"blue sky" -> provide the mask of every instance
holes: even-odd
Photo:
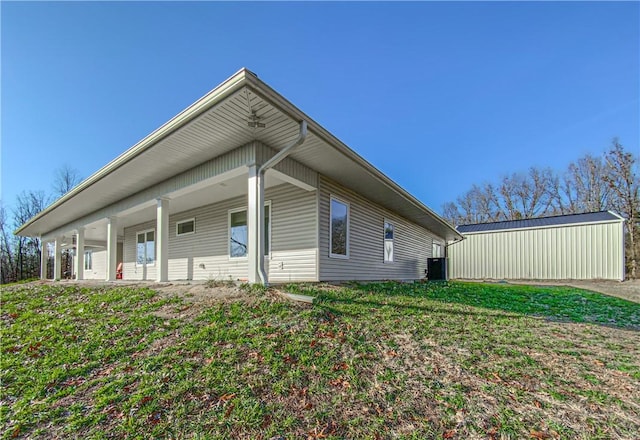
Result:
[[[521,3],[490,2],[332,3],[120,3],[25,3],[1,2],[2,203],[10,207],[21,190],[50,190],[55,169],[66,163],[87,177],[242,67],[250,69],[341,140],[436,211],[475,184],[499,179],[505,173],[524,170],[533,165],[564,169],[569,162],[586,153],[601,154],[617,135],[628,150],[640,153],[640,33],[639,2],[543,2]]]

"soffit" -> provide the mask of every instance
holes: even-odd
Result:
[[[449,240],[460,239],[460,235],[439,217],[308,117],[248,71],[244,70],[228,79],[238,81],[239,86],[216,101],[216,97],[211,98],[212,106],[157,140],[143,143],[215,92],[217,88],[92,176],[76,190],[58,201],[19,230],[21,234],[34,236],[46,233],[102,208],[159,183],[175,175],[256,139],[279,151],[298,136],[299,122],[304,119],[310,122],[309,134],[304,144],[294,150],[290,157],[352,190]],[[248,127],[251,111],[256,112],[265,128]]]

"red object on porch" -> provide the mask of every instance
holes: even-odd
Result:
[[[117,267],[116,272],[116,279],[122,279],[123,277],[123,264],[124,263],[120,262]]]

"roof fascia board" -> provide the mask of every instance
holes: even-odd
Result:
[[[78,185],[46,208],[16,230],[14,234],[19,235],[31,225],[75,196],[133,159],[154,145],[208,110],[214,105],[243,87],[247,77],[255,76],[244,67],[219,85],[141,140]]]
[[[252,74],[247,77],[247,85],[254,92],[277,107],[284,113],[298,122],[306,120],[308,124],[308,129],[314,133],[330,145],[365,169],[367,173],[395,191],[407,201],[412,204],[417,208],[428,213],[434,218],[443,226],[451,230],[455,236],[462,240],[462,236],[453,226],[446,222],[437,214],[389,178],[367,161],[316,122],[268,85]]]
[[[613,223],[619,223],[624,222],[623,218],[619,220],[614,219],[588,222],[570,223],[563,224],[549,225],[534,226],[514,228],[502,229],[495,229],[482,231],[462,232],[460,233],[465,236],[470,235],[474,235],[490,233],[509,232],[516,231],[529,230],[542,229],[559,228],[577,226],[593,225]]]
[[[246,85],[250,87],[252,91],[276,106],[284,113],[293,119],[299,121],[306,120],[309,125],[309,129],[330,145],[362,167],[369,174],[396,192],[407,201],[420,210],[432,216],[439,223],[460,239],[464,238],[455,228],[364,159],[268,85],[247,69],[243,68],[194,103],[103,167],[76,187],[49,206],[20,227],[14,233],[19,235],[31,225],[75,196],[150,148],[158,142],[177,130],[208,110],[213,106]]]
[[[626,221],[626,219],[622,216],[615,212],[611,210],[608,210],[607,212],[624,221]]]
[[[78,218],[71,222],[49,231],[42,235],[47,238],[63,233],[68,230],[72,230],[89,223],[113,216],[125,215],[132,210],[140,209],[154,203],[157,198],[167,195],[172,197],[182,193],[187,188],[193,189],[197,186],[209,185],[224,181],[245,173],[247,164],[242,159],[249,151],[250,156],[255,142],[250,142],[231,151],[149,187],[118,201]],[[219,168],[221,162],[227,164],[226,168]],[[232,157],[237,157],[237,161],[228,161]],[[188,177],[195,176],[195,180]]]

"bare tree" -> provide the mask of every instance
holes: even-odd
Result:
[[[3,204],[0,203],[0,283],[4,284],[11,281],[15,281],[15,265],[13,255],[13,236],[10,231],[9,221],[6,210]]]
[[[40,240],[36,238],[18,236],[15,239],[15,252],[16,278],[19,280],[37,276],[39,272],[40,260]],[[48,203],[49,199],[43,191],[29,191],[18,194],[16,201],[16,205],[13,211],[14,228],[18,228],[45,208]]]
[[[627,240],[626,252],[627,260],[627,273],[634,279],[637,275],[637,265],[640,230],[640,176],[638,172],[637,158],[632,154],[625,151],[618,139],[614,137],[610,151],[604,154],[607,170],[604,178],[614,196],[612,205],[615,210],[626,218]]]
[[[561,213],[566,214],[603,211],[611,208],[611,189],[605,178],[608,172],[606,164],[603,158],[594,156],[587,154],[569,165],[568,169],[563,178],[563,185],[557,199],[557,204]]]
[[[457,226],[463,224],[462,216],[458,208],[458,205],[454,202],[448,202],[443,204],[442,213],[442,217],[454,226]]]
[[[66,163],[55,171],[54,180],[52,185],[53,189],[53,194],[55,198],[59,198],[68,192],[78,184],[82,180],[77,170],[71,167]]]
[[[505,219],[510,220],[514,220],[526,218],[531,218],[552,213],[554,209],[553,204],[554,200],[553,189],[555,187],[556,177],[552,170],[548,168],[542,169],[531,167],[528,173],[514,173],[503,178],[498,190],[502,198],[502,214]]]

